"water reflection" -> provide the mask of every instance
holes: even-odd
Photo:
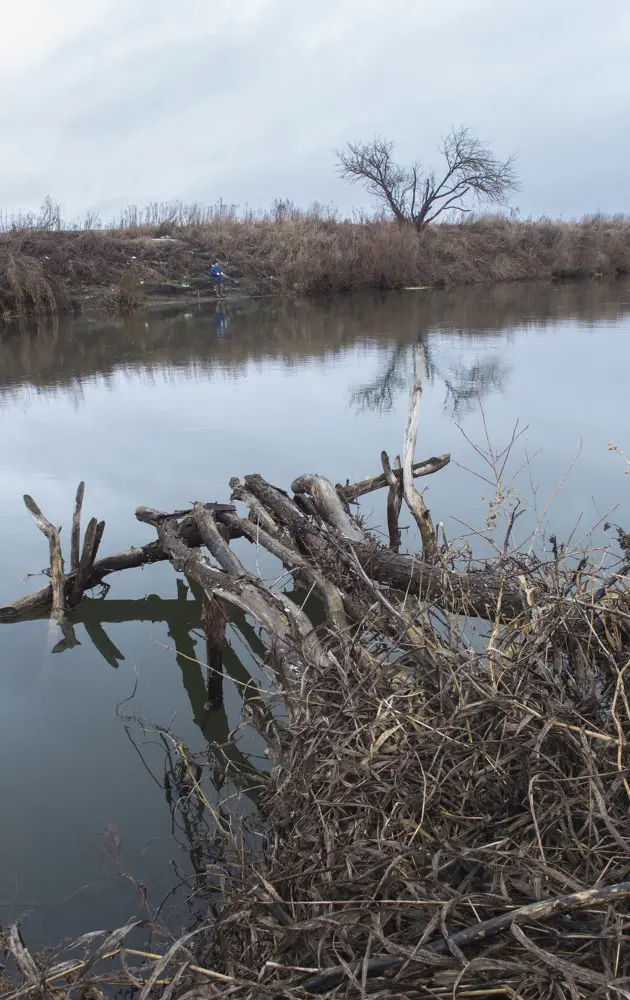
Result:
[[[442,384],[444,393],[443,409],[453,418],[459,417],[476,406],[478,401],[492,392],[504,393],[510,368],[498,353],[483,357],[476,357],[466,364],[457,357],[441,356],[440,345],[435,345],[427,335],[421,335],[417,342],[424,347],[424,371],[422,375],[423,385],[427,380],[431,384]],[[413,345],[398,345],[391,349],[376,378],[354,390],[351,396],[351,404],[359,410],[370,410],[383,414],[391,410],[400,392],[409,385],[415,354]]]
[[[239,752],[230,737],[230,729],[223,701],[223,675],[218,676],[208,669],[197,647],[197,640],[204,638],[202,617],[203,595],[195,582],[177,577],[175,581],[176,597],[171,599],[152,594],[140,599],[117,599],[86,597],[68,614],[72,626],[81,625],[96,650],[109,666],[117,669],[126,656],[111,639],[104,626],[108,624],[135,623],[165,623],[168,641],[181,672],[182,683],[190,704],[191,718],[205,740],[219,747],[246,782],[251,776],[251,764],[247,757]],[[229,637],[222,651],[222,665],[225,672],[237,686],[244,702],[259,700],[258,690],[242,658],[237,655]],[[264,661],[267,646],[238,607],[230,611],[231,633],[247,645],[251,655]],[[296,591],[296,600],[303,596]]]
[[[395,389],[404,347],[436,330],[487,339],[537,325],[575,320],[584,323],[615,322],[630,312],[630,296],[627,283],[588,283],[560,285],[527,284],[459,289],[448,292],[379,293],[330,299],[247,302],[226,306],[211,304],[194,305],[187,313],[173,306],[158,313],[141,313],[121,319],[68,318],[27,327],[5,326],[0,332],[0,398],[10,396],[12,388],[27,383],[37,392],[72,387],[79,391],[82,380],[96,376],[106,381],[114,372],[130,368],[143,370],[146,374],[166,368],[200,374],[218,369],[236,379],[250,361],[282,360],[288,365],[299,365],[304,358],[321,358],[358,343],[390,344],[394,350],[386,366],[388,377],[380,380],[385,403]],[[462,373],[453,389],[461,398],[461,385],[467,381],[470,373]],[[478,374],[492,384],[493,372]],[[379,397],[379,389],[365,395],[370,399]]]

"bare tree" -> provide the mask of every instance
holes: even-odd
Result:
[[[470,198],[478,203],[504,204],[509,194],[519,188],[513,156],[504,161],[497,159],[488,146],[472,134],[469,128],[461,126],[452,129],[439,148],[446,162],[442,178],[433,170],[425,171],[418,161],[408,166],[401,166],[393,160],[394,143],[378,136],[368,143],[348,143],[347,149],[336,152],[341,176],[353,183],[363,183],[370,193],[381,201],[399,222],[412,224],[421,230],[446,210],[468,213],[471,209],[465,205],[465,199]]]

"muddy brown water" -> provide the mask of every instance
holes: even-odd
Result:
[[[103,553],[150,541],[152,532],[133,518],[139,503],[172,510],[198,499],[227,500],[229,477],[256,471],[285,488],[298,473],[316,471],[342,482],[377,473],[381,448],[395,454],[402,444],[414,346],[422,340],[428,362],[417,458],[450,451],[455,462],[428,483],[427,502],[451,538],[484,524],[492,488],[482,477],[489,472],[467,440],[484,445],[484,421],[497,450],[507,445],[517,419],[527,429],[515,446],[509,469],[522,469],[515,482],[528,509],[518,528],[525,537],[574,459],[569,478],[542,520],[546,534],[580,537],[596,524],[594,542],[606,543],[602,522],[624,523],[630,482],[622,459],[606,447],[610,439],[630,453],[627,405],[630,362],[630,284],[585,283],[573,285],[524,285],[436,292],[423,291],[304,301],[228,303],[224,315],[211,303],[137,315],[126,320],[64,319],[38,327],[4,327],[0,332],[0,603],[5,603],[42,583],[40,578],[22,579],[46,565],[47,546],[23,507],[22,494],[31,493],[68,542],[72,500],[79,479],[87,481],[85,513],[107,520]],[[174,837],[163,785],[164,753],[153,731],[168,726],[194,750],[224,739],[241,721],[241,690],[250,675],[264,683],[238,628],[231,628],[223,711],[208,711],[202,668],[184,657],[201,655],[198,603],[183,581],[165,564],[112,577],[110,592],[88,598],[76,613],[78,647],[51,655],[46,621],[0,626],[0,926],[23,914],[29,939],[42,944],[92,929],[119,925],[141,909],[139,893],[125,874],[144,884],[154,905],[191,866],[185,838]],[[262,743],[245,729],[237,747],[264,766]],[[363,505],[374,527],[385,527],[382,497],[373,496]],[[282,571],[262,556],[259,569],[272,579]],[[231,808],[249,808],[234,787]]]

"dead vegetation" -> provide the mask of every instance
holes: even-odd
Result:
[[[164,559],[204,593],[209,692],[219,700],[226,609],[246,613],[268,640],[260,661],[269,685],[249,688],[247,719],[265,738],[273,767],[266,779],[257,773],[257,814],[242,823],[214,793],[235,778],[235,759],[218,746],[196,757],[170,733],[158,733],[167,750],[165,786],[173,809],[189,839],[195,874],[190,891],[207,901],[206,918],[181,937],[168,937],[158,913],[110,933],[89,934],[56,956],[33,957],[14,927],[4,942],[14,983],[1,997],[91,996],[104,987],[131,985],[145,997],[299,998],[332,993],[336,996],[568,998],[630,996],[630,842],[626,831],[630,796],[630,586],[627,535],[618,529],[619,552],[563,547],[552,537],[540,552],[513,542],[519,504],[503,479],[505,453],[486,452],[497,483],[484,538],[494,543],[493,559],[473,561],[469,544],[427,544],[431,517],[412,482],[447,466],[449,455],[408,465],[417,427],[422,358],[418,355],[402,464],[382,456],[383,473],[360,483],[334,486],[321,476],[300,475],[287,494],[255,474],[231,481],[231,504],[211,503],[169,513],[138,507],[137,520],[154,528],[156,539],[144,547],[97,560],[92,521],[79,556],[81,486],[73,518],[71,572],[65,576],[58,538],[30,497],[26,504],[49,539],[56,570],[50,585],[0,611],[0,621],[44,614],[62,626],[62,643],[72,642],[72,608],[84,591],[115,571]],[[277,557],[305,595],[298,603],[248,570],[228,543],[242,537]],[[389,546],[377,540],[352,507],[358,497],[387,486]],[[421,554],[400,553],[398,517],[403,501],[422,534]],[[262,851],[247,848],[263,834]]]
[[[124,272],[114,288],[103,297],[102,304],[104,310],[120,316],[127,316],[133,314],[144,300],[144,281],[140,278],[134,268]]]
[[[24,253],[19,245],[13,247],[0,245],[0,317],[6,320],[15,316],[32,315],[39,317],[53,314],[69,305],[69,300],[65,286],[52,275],[47,275],[41,260]]]
[[[108,229],[64,228],[52,208],[43,219],[15,219],[0,232],[0,305],[5,316],[62,310],[74,301],[116,304],[121,280],[132,270],[146,296],[187,296],[212,292],[206,271],[214,254],[227,265],[231,276],[242,280],[242,291],[249,294],[310,294],[371,288],[394,289],[412,285],[442,285],[615,276],[630,273],[630,223],[623,217],[590,217],[579,222],[519,221],[498,216],[466,217],[463,222],[435,224],[418,233],[411,228],[381,219],[340,220],[333,210],[317,206],[303,213],[287,202],[279,202],[268,215],[238,214],[234,208],[173,205],[153,206],[145,214],[131,208]]]

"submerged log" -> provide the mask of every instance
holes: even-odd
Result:
[[[226,641],[226,635],[227,615],[218,601],[214,599],[204,601],[203,616],[206,650],[206,662],[208,671],[207,684],[207,710],[214,711],[220,709],[223,703],[223,651]]]
[[[156,541],[147,545],[105,557],[95,562],[90,575],[85,584],[85,591],[101,584],[106,577],[112,573],[127,569],[143,566],[153,562],[167,560],[167,556]],[[44,615],[51,607],[53,595],[50,584],[28,595],[0,608],[0,623],[10,623]],[[65,579],[66,595],[74,582],[77,574],[71,573]]]

